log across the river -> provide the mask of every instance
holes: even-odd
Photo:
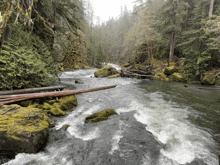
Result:
[[[48,91],[57,90],[61,90],[65,88],[65,86],[52,86],[50,87],[46,87],[36,88],[32,88],[24,89],[14,90],[0,91],[0,95],[13,95],[18,94],[31,93],[43,91]]]
[[[38,98],[51,97],[66,96],[76,94],[91,92],[102,90],[113,88],[114,88],[118,85],[111,85],[113,86],[108,86],[96,88],[80,90],[77,90],[61,91],[52,92],[40,93],[22,94],[18,95],[6,95],[0,96],[0,105],[9,104],[11,103],[25,100],[30,99]]]

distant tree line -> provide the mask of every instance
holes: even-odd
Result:
[[[185,70],[187,70],[187,76],[191,79],[198,79],[208,70],[220,68],[220,0],[137,0],[133,11],[128,11],[126,7],[122,10],[121,15],[117,18],[113,18],[106,22],[93,26],[93,36],[91,40],[91,50],[96,57],[93,57],[94,61],[98,60],[103,61],[108,60],[121,63],[128,61],[132,63],[146,63],[153,58],[172,62],[179,58],[185,58]]]

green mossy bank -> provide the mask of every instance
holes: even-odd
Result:
[[[0,109],[0,151],[8,152],[12,154],[23,153],[34,153],[38,152],[44,148],[47,142],[49,134],[49,129],[51,126],[51,121],[50,116],[60,116],[67,115],[66,110],[71,110],[78,105],[77,98],[73,95],[70,96],[63,97],[58,100],[51,100],[47,101],[42,104],[38,104],[36,103],[32,104],[27,107],[23,107],[19,105],[15,104],[9,105],[3,105]]]
[[[199,74],[202,76],[194,77],[195,78],[190,77],[187,69],[186,68],[186,60],[183,58],[181,58],[171,63],[167,63],[167,61],[157,60],[158,59],[153,59],[150,61],[150,65],[154,67],[153,68],[152,72],[154,75],[154,79],[158,80],[171,81],[183,82],[190,83],[199,83],[205,85],[211,85],[220,84],[220,80],[219,77],[216,76],[216,71],[217,73],[219,72],[215,70],[205,71],[206,72]],[[129,65],[126,63],[124,64],[121,66],[126,69],[131,69],[129,68],[133,67],[137,69],[144,70],[142,68],[146,67],[145,65],[141,64],[137,64],[133,66]],[[137,68],[136,65],[140,66]]]

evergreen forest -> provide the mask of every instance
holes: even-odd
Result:
[[[45,86],[57,81],[58,74],[64,70],[79,69],[85,69],[89,67],[101,67],[103,62],[110,62],[120,64],[128,63],[131,65],[152,65],[159,61],[168,66],[174,63],[183,62],[182,68],[186,81],[190,82],[202,80],[207,72],[211,72],[217,80],[220,76],[220,0],[134,0],[134,7],[132,11],[129,11],[126,6],[121,7],[121,14],[116,18],[110,18],[107,22],[103,22],[98,18],[95,17],[91,2],[86,0],[0,0],[0,86],[0,90]]]

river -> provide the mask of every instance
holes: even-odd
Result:
[[[184,165],[219,165],[218,157],[219,145],[214,139],[214,135],[219,133],[220,97],[219,91],[215,90],[211,90],[197,89],[198,85],[189,85],[185,86],[183,83],[169,82],[143,79],[119,78],[114,79],[104,78],[94,78],[95,69],[90,69],[86,70],[79,70],[71,72],[65,72],[60,76],[61,82],[69,88],[85,89],[117,84],[117,88],[77,95],[79,105],[72,112],[68,112],[68,116],[57,118],[57,123],[55,128],[51,129],[48,143],[44,151],[36,154],[17,154],[16,158],[3,165]],[[85,118],[95,112],[98,112],[107,108],[115,109],[118,115],[109,116],[109,120],[95,123],[84,123]],[[71,125],[66,131],[62,130],[58,131],[65,124]],[[75,85],[75,80],[80,80],[81,83]]]

